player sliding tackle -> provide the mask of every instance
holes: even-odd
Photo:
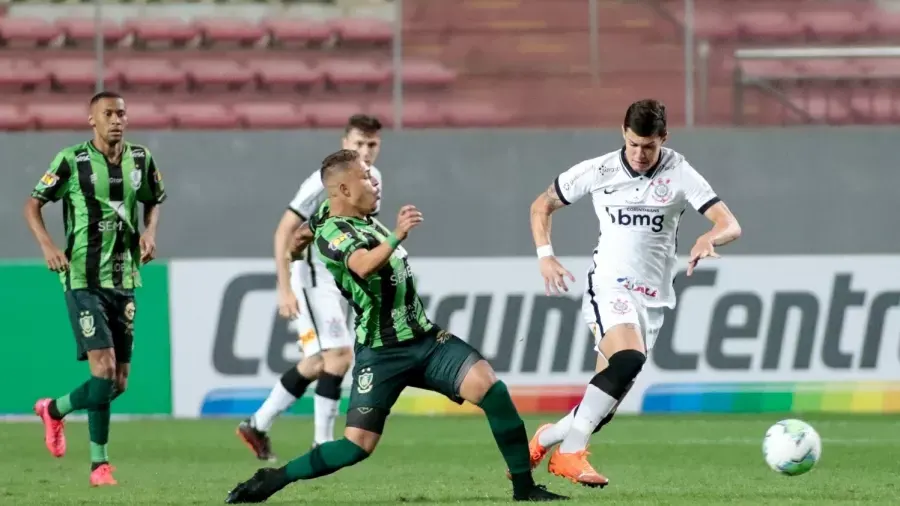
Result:
[[[378,202],[378,195],[372,181],[369,168],[362,163],[357,151],[341,150],[322,161],[321,173],[329,198],[305,227],[314,232],[314,245],[343,295],[354,308],[356,316],[356,361],[344,435],[342,439],[324,443],[279,469],[263,468],[229,493],[226,503],[249,503],[262,502],[292,482],[322,477],[358,463],[370,456],[377,446],[390,410],[405,387],[412,386],[438,392],[461,404],[464,400],[480,406],[487,416],[491,430],[512,475],[514,500],[545,501],[565,499],[534,484],[529,461],[527,434],[506,387],[479,352],[457,337],[437,327],[426,317],[402,243],[411,229],[422,223],[422,215],[414,206],[405,206],[400,210],[395,231],[391,232],[370,217]]]
[[[656,100],[643,100],[630,105],[625,116],[623,126],[625,145],[622,149],[580,163],[561,174],[548,189],[535,200],[531,208],[531,226],[547,294],[568,291],[566,279],[575,280],[555,257],[550,243],[551,213],[590,194],[600,225],[600,236],[587,277],[582,313],[595,338],[598,354],[596,374],[591,380],[579,405],[557,423],[541,426],[530,443],[532,467],[537,466],[552,447],[559,444],[549,461],[549,472],[587,486],[605,486],[609,480],[595,471],[587,459],[587,446],[590,435],[608,423],[640,371],[662,325],[665,307],[674,308],[676,300],[671,286],[676,272],[676,231],[687,203],[714,223],[713,229],[698,238],[691,251],[687,271],[689,277],[699,260],[710,257],[718,258],[715,247],[727,244],[739,237],[742,231],[736,219],[702,176],[678,153],[662,146],[668,137],[665,106]]]

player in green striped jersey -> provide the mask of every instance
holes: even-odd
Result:
[[[344,438],[322,444],[278,469],[264,468],[230,492],[226,503],[261,503],[292,482],[325,476],[366,459],[377,446],[390,410],[405,387],[411,386],[438,392],[458,403],[469,401],[483,409],[512,478],[514,501],[548,501],[566,499],[534,483],[531,471],[527,434],[506,387],[479,352],[457,337],[439,328],[429,320],[416,290],[415,280],[404,248],[400,245],[411,229],[422,223],[422,214],[414,206],[405,206],[400,210],[396,229],[392,233],[371,216],[379,199],[368,170],[356,151],[342,150],[323,160],[321,175],[330,197],[306,226],[314,232],[314,244],[343,295],[355,309],[357,338],[352,390],[348,410]]]
[[[135,312],[134,288],[141,286],[139,267],[154,258],[159,209],[166,196],[162,177],[149,150],[143,146],[126,142],[123,137],[127,123],[125,102],[119,94],[102,91],[91,99],[89,122],[93,129],[93,139],[64,149],[57,154],[50,167],[37,184],[25,206],[25,216],[51,270],[59,273],[76,342],[78,360],[89,362],[90,379],[68,394],[56,399],[39,399],[33,408],[44,424],[46,445],[53,456],[62,457],[66,450],[63,418],[72,411],[87,410],[90,439],[91,468],[90,481],[91,486],[115,485],[107,452],[110,418],[110,403],[125,391],[131,361]],[[47,203],[62,200],[66,239],[65,252],[56,247],[44,224],[41,208]],[[138,202],[143,204],[144,232],[139,229]]]

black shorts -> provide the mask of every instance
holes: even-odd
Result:
[[[94,289],[70,289],[65,295],[71,324],[76,342],[78,361],[87,360],[87,351],[114,348],[117,363],[131,363],[134,335],[134,321],[136,309],[133,290],[108,289],[104,288]]]

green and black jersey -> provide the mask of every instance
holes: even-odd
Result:
[[[126,142],[120,165],[113,164],[89,141],[61,150],[33,190],[32,197],[48,202],[63,201],[63,215],[66,237],[65,253],[71,267],[60,275],[65,290],[85,288],[107,288],[130,289],[140,286],[140,236],[138,203],[161,204],[166,198],[162,177],[147,147]]]
[[[356,315],[355,324],[358,343],[373,348],[389,346],[423,336],[432,330],[433,325],[426,316],[423,304],[416,290],[414,276],[408,263],[406,250],[401,246],[396,249],[386,264],[377,272],[364,279],[353,273],[346,264],[350,255],[358,249],[373,249],[386,240],[390,233],[382,224],[370,217],[366,219],[328,216],[329,206],[326,200],[309,224],[315,235],[314,244],[324,264],[334,278],[338,288],[354,309]]]

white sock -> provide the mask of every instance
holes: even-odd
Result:
[[[561,442],[569,432],[572,422],[574,419],[574,409],[550,427],[541,432],[538,440],[539,444],[545,448],[548,448]]]
[[[615,407],[618,401],[592,384],[589,384],[572,422],[568,433],[563,440],[558,451],[562,453],[574,453],[586,449],[588,441],[593,431],[602,419]]]
[[[251,418],[251,423],[253,427],[262,432],[268,432],[276,417],[291,406],[296,401],[296,397],[287,391],[280,381],[278,381],[262,405]]]
[[[315,436],[314,441],[317,445],[334,440],[334,428],[338,413],[339,400],[331,399],[318,395],[314,395],[314,412]]]

